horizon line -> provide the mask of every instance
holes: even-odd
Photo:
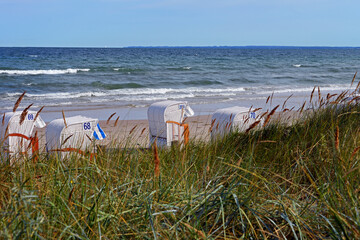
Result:
[[[216,45],[210,46],[212,45],[204,46],[193,46],[189,45],[185,46],[172,46],[162,45],[164,46],[158,45],[160,46],[106,46],[0,46],[0,48],[96,48],[103,49],[110,48],[108,49],[130,48],[360,48],[360,46],[324,46],[318,45],[320,46],[314,45],[310,46],[284,45],[238,45],[240,46],[232,45]]]

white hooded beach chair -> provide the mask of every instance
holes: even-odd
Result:
[[[259,120],[258,112],[251,111],[249,108],[234,106],[235,107],[230,107],[216,110],[212,115],[211,130],[211,139],[213,140],[219,137],[223,137],[226,134],[232,131],[238,131],[242,132],[247,130],[255,121]]]
[[[38,152],[39,147],[37,134],[33,134],[34,127],[41,128],[45,127],[46,125],[42,119],[39,114],[35,120],[37,112],[33,111],[28,111],[25,116],[21,124],[21,119],[22,111],[17,111],[15,112],[8,112],[3,115],[2,121],[0,124],[0,145],[5,158],[10,157],[10,161],[11,163],[19,157],[23,155],[30,156]]]
[[[95,145],[92,144],[94,139],[100,140],[104,139],[106,136],[102,129],[100,127],[97,119],[90,118],[78,115],[80,116],[69,117],[65,119],[66,125],[65,124],[64,119],[55,119],[49,123],[46,129],[46,149],[48,153],[57,153],[62,159],[66,157],[71,153],[75,153],[83,155],[88,155],[93,158],[95,151]]]
[[[170,146],[174,142],[182,143],[186,144],[188,142],[189,132],[188,124],[183,123],[186,117],[194,115],[193,111],[187,103],[183,101],[163,101],[151,104],[147,112],[149,124],[150,142],[150,147],[154,142],[156,138],[157,146]]]

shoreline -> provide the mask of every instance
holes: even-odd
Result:
[[[114,121],[118,116],[120,120],[147,120],[147,108],[154,102],[149,102],[145,105],[141,105],[138,107],[134,106],[125,106],[117,102],[112,103],[96,104],[75,104],[71,105],[47,106],[44,103],[45,107],[41,113],[41,117],[46,123],[56,119],[62,118],[62,111],[64,111],[65,117],[70,117],[78,115],[95,118],[102,120],[107,120],[114,112],[115,114],[112,118]],[[195,116],[211,115],[218,109],[235,106],[250,108],[261,108],[265,111],[271,109],[277,105],[281,106],[288,97],[291,96],[287,101],[286,108],[291,108],[298,109],[307,100],[310,93],[306,94],[294,95],[288,94],[274,95],[271,102],[270,100],[267,104],[266,101],[269,96],[262,96],[257,99],[245,99],[242,101],[236,100],[218,101],[202,103],[195,103],[190,100],[178,99],[173,99],[180,101],[187,101],[195,113]],[[22,102],[18,110],[21,111],[29,104]],[[11,109],[0,109],[0,114],[11,111]],[[33,106],[30,110],[38,111],[40,107]]]

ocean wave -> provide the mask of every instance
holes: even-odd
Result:
[[[108,90],[124,89],[127,88],[144,88],[144,85],[139,84],[135,83],[131,83],[113,84],[106,84],[99,81],[96,81],[91,83],[92,86]]]
[[[258,89],[258,91],[256,91],[256,94],[260,94],[261,95],[265,94],[280,93],[278,94],[285,93],[301,93],[301,92],[310,94],[314,87],[297,87],[299,88],[294,87],[290,87],[288,88],[268,89]],[[327,85],[319,85],[321,92],[328,91],[344,91],[349,90],[349,85],[347,84],[331,84]]]
[[[183,71],[190,70],[193,68],[189,66],[185,66],[183,67],[171,67],[167,68],[168,70],[179,71]]]
[[[116,67],[111,69],[113,70],[113,71],[122,73],[131,74],[136,74],[134,73],[139,74],[143,73],[147,70],[140,68],[132,68],[120,67]],[[97,69],[100,70],[102,69]]]
[[[295,64],[291,66],[298,68],[299,68],[303,65],[299,64]]]
[[[199,86],[216,85],[222,85],[224,84],[220,81],[216,80],[200,80],[196,81],[187,81],[182,83],[185,85]]]
[[[89,69],[74,69],[68,68],[70,69],[56,70],[57,69],[49,70],[0,70],[0,74],[15,75],[50,75],[69,74],[74,74],[80,72],[87,72],[91,70]]]
[[[174,89],[176,88],[162,88],[158,89],[152,88],[134,88],[107,90],[99,91],[99,90],[80,92],[62,92],[40,93],[34,93],[28,92],[25,96],[24,101],[38,105],[54,106],[58,105],[83,104],[87,104],[108,103],[115,102],[123,104],[148,104],[149,102],[173,99],[176,100],[184,99],[191,102],[197,102],[201,101],[210,102],[214,101],[218,102],[234,100],[242,101],[252,99],[261,99],[273,93],[278,96],[283,96],[292,94],[302,96],[310,95],[314,87],[304,87],[284,86],[280,87],[260,86],[255,87],[243,88],[197,88],[195,87]],[[349,85],[341,84],[330,84],[320,86],[321,93],[332,92],[340,92],[349,89]],[[15,102],[21,93],[4,93],[0,94],[2,99],[6,102],[11,103]]]
[[[36,93],[27,93],[25,97],[28,99],[32,98],[37,100],[54,99],[59,99],[57,100],[66,99],[87,98],[106,97],[110,98],[113,97],[121,97],[134,96],[140,98],[144,96],[173,95],[175,99],[182,94],[189,94],[192,96],[217,96],[234,95],[238,93],[242,93],[245,91],[244,88],[224,88],[220,89],[208,88],[182,88],[178,89],[172,88],[160,88],[156,89],[152,88],[127,88],[125,89],[119,89],[99,91],[75,92],[66,92]],[[16,99],[21,93],[20,91],[15,93],[6,93],[6,97]]]

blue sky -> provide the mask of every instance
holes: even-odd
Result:
[[[360,0],[201,0],[70,0],[0,0],[0,46],[24,46],[105,47],[148,46],[245,46],[249,45],[294,46],[360,46]]]

